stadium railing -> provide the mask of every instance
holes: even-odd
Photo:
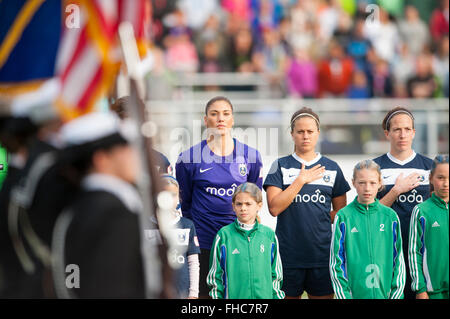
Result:
[[[416,135],[413,147],[418,152],[432,156],[436,153],[449,153],[449,100],[444,98],[427,99],[280,99],[245,98],[241,99],[233,99],[235,127],[232,134],[269,156],[288,154],[292,152],[292,143],[289,126],[291,116],[295,111],[304,106],[310,107],[320,116],[321,134],[318,150],[326,154],[350,155],[355,154],[378,154],[388,151],[389,147],[381,127],[382,120],[389,109],[398,106],[408,107],[415,115]],[[146,100],[147,105],[151,113],[152,120],[157,124],[158,132],[156,139],[156,147],[174,160],[181,150],[186,149],[204,138],[204,109],[207,101],[218,92],[204,92],[205,96],[200,99],[175,98],[164,100]]]

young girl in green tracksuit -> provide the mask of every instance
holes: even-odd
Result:
[[[262,194],[258,186],[252,183],[247,182],[237,187],[232,198],[232,205],[237,218],[234,222],[221,228],[217,234],[213,243],[210,258],[210,268],[207,278],[207,283],[210,289],[209,295],[214,299],[282,299],[286,296],[281,289],[282,281],[282,265],[278,250],[278,240],[273,230],[259,223],[257,215],[262,206]]]
[[[357,197],[348,205],[337,213],[333,226],[333,232],[330,253],[330,271],[333,288],[338,299],[398,299],[403,298],[403,291],[405,284],[405,266],[402,248],[402,242],[399,219],[394,210],[381,204],[375,196],[382,186],[380,167],[373,160],[365,160],[356,165],[353,172],[353,184],[357,192]]]
[[[449,299],[449,203],[449,159],[448,155],[438,155],[433,162],[429,180],[433,191],[431,197],[424,202],[415,207],[412,214],[409,232],[409,250],[408,248],[410,272],[412,280],[411,288],[416,294],[416,299]]]

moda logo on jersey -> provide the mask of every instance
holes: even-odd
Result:
[[[294,200],[295,203],[307,203],[311,202],[313,203],[317,203],[319,202],[323,204],[326,202],[326,198],[325,195],[321,194],[320,190],[318,189],[316,189],[313,195],[307,194],[297,194]]]
[[[220,196],[222,197],[226,196],[230,197],[234,194],[235,188],[238,186],[234,183],[233,183],[230,188],[226,189],[224,188],[220,188],[212,187],[210,186],[205,188],[206,192],[207,192],[212,195],[216,196]]]
[[[397,197],[396,201],[402,203],[407,203],[405,202],[414,203],[422,203],[423,201],[423,197],[421,194],[417,194],[417,190],[415,189],[413,189],[409,195],[405,194],[401,194],[401,195]]]
[[[178,252],[178,250],[176,249],[172,249],[168,254],[168,258],[172,265],[173,266],[177,268],[176,265],[177,264],[181,265],[185,263],[185,258],[182,253]]]

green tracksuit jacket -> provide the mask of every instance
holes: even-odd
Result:
[[[427,291],[430,297],[435,294],[441,294],[446,292],[448,297],[449,285],[449,208],[447,203],[433,193],[431,197],[414,208],[411,218],[409,237],[409,250],[408,248],[410,270],[412,281],[411,287],[413,291],[419,293]]]
[[[210,255],[210,269],[207,278],[207,283],[210,288],[210,296],[215,299],[283,299],[285,295],[281,289],[282,281],[282,268],[281,259],[278,252],[278,240],[273,230],[257,222],[252,230],[247,231],[242,229],[236,221],[220,229],[215,238]]]
[[[354,298],[361,299],[398,299],[403,298],[403,291],[405,284],[405,266],[402,248],[402,242],[399,219],[394,210],[381,204],[377,199],[373,204],[365,205],[361,204],[356,199],[338,212],[334,220],[332,240],[330,251],[330,272],[333,288],[338,299]]]

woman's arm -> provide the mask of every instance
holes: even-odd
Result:
[[[192,179],[191,172],[188,166],[193,164],[186,164],[182,162],[179,158],[176,164],[176,178],[179,184],[179,190],[181,208],[183,216],[192,219],[191,213],[192,191]]]
[[[347,204],[347,200],[346,193],[342,195],[332,198],[332,206],[333,210],[330,212],[331,218],[331,223],[335,222],[334,221],[335,216],[340,209],[344,208]]]
[[[189,293],[188,298],[191,299],[196,299],[198,298],[199,290],[199,271],[200,269],[199,258],[198,254],[190,254],[192,255],[188,255],[188,260],[189,278],[190,283],[189,284]]]

